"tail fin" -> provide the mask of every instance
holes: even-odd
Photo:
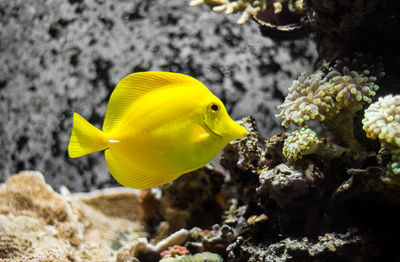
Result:
[[[107,148],[107,140],[103,132],[92,125],[81,116],[77,113],[74,113],[73,122],[73,129],[71,134],[70,141],[68,147],[68,153],[71,158],[75,158],[98,151],[103,150]]]

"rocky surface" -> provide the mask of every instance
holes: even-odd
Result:
[[[56,193],[50,186],[46,184],[42,174],[38,172],[23,172],[9,178],[4,184],[0,185],[0,261],[111,261],[116,259],[119,249],[128,243],[132,243],[144,235],[144,225],[140,221],[140,203],[137,191],[125,188],[113,189],[83,194],[73,195],[64,187],[62,194]]]
[[[232,142],[225,148],[221,157],[221,165],[228,171],[219,193],[224,196],[223,209],[221,213],[213,212],[222,219],[210,228],[201,226],[192,228],[185,245],[192,253],[201,252],[205,250],[218,253],[227,261],[365,261],[398,261],[399,253],[395,247],[399,233],[397,225],[399,204],[399,177],[385,177],[382,165],[364,169],[348,169],[347,158],[345,154],[325,162],[324,156],[308,155],[294,163],[284,159],[282,155],[283,136],[279,134],[266,141],[258,135],[254,119],[247,117],[240,121],[250,132],[245,138]],[[378,165],[370,159],[366,159],[363,165]],[[163,192],[161,199],[169,195]],[[203,189],[202,183],[196,183]]]
[[[224,199],[220,191],[222,174],[208,167],[184,176],[181,182],[171,184],[160,191],[138,190],[120,187],[93,191],[89,193],[72,193],[63,185],[59,194],[53,188],[45,182],[43,175],[39,172],[26,171],[12,176],[4,183],[0,185],[0,261],[8,262],[21,261],[49,262],[58,261],[74,262],[87,261],[105,261],[128,262],[133,261],[156,262],[163,258],[186,254],[197,261],[202,257],[211,261],[221,261],[217,254],[199,252],[195,249],[187,250],[184,246],[189,236],[188,228],[195,226],[209,227],[213,224],[219,222],[220,212],[215,212],[215,206],[221,211]],[[189,192],[193,193],[191,199],[195,201],[184,203],[183,199],[190,199]],[[184,184],[188,184],[186,191],[181,189]]]
[[[258,121],[261,133],[266,136],[279,129],[279,123],[274,117],[276,107],[283,99],[292,80],[304,71],[309,71],[316,56],[315,45],[311,37],[295,40],[273,40],[262,36],[255,22],[240,26],[236,24],[237,16],[223,16],[210,11],[206,6],[190,7],[186,0],[156,1],[123,0],[117,1],[87,0],[50,1],[0,0],[0,148],[0,180],[4,180],[11,174],[21,170],[41,170],[46,176],[47,181],[56,189],[62,184],[74,191],[84,191],[118,185],[108,173],[102,152],[78,159],[69,159],[66,152],[74,111],[78,112],[97,127],[101,126],[110,94],[114,87],[123,76],[136,71],[159,70],[182,72],[193,76],[204,82],[212,91],[222,99],[233,118],[237,119],[245,115],[253,114]]]

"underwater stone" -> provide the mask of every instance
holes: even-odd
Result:
[[[363,252],[362,239],[357,231],[350,228],[345,234],[335,233],[328,233],[319,236],[316,240],[305,237],[301,238],[286,238],[276,243],[270,245],[252,244],[249,242],[240,242],[234,243],[228,247],[229,251],[229,258],[234,261],[238,261],[242,258],[247,257],[246,261],[252,262],[261,261],[280,261],[285,262],[308,261],[325,261],[329,258],[335,257],[336,258],[345,260],[356,252]]]
[[[256,170],[259,165],[261,165],[260,160],[262,160],[266,142],[259,134],[257,128],[256,122],[254,118],[250,116],[248,116],[241,119],[238,123],[245,127],[249,133],[245,137],[239,140],[231,141],[224,149],[223,154],[220,161],[222,165],[229,169],[229,166],[234,165],[240,169],[244,171]]]
[[[400,207],[400,180],[398,176],[387,176],[383,168],[375,167],[370,167],[366,169],[349,169],[347,172],[352,176],[341,184],[335,191],[332,198],[335,205],[350,206],[351,203],[356,203],[356,205],[365,207],[371,210],[373,203],[375,208],[379,209],[383,205],[390,207],[390,213],[392,209]],[[376,207],[375,202],[379,205]]]
[[[309,183],[307,182],[306,175],[301,171],[295,169],[284,164],[280,164],[274,168],[270,170],[266,170],[261,172],[259,176],[260,186],[256,190],[258,195],[264,196],[265,195],[269,197],[275,201],[280,205],[286,205],[290,203],[294,199],[299,196],[306,194],[308,190]]]
[[[157,201],[160,205],[157,211],[161,216],[160,221],[167,221],[169,224],[169,230],[173,232],[185,228],[190,228],[194,226],[209,227],[217,222],[217,218],[222,211],[219,201],[224,198],[221,194],[221,187],[224,177],[222,173],[210,165],[187,174],[183,175],[178,179],[160,188],[161,194]]]

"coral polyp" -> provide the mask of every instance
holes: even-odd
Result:
[[[364,64],[359,65],[359,59],[364,57],[359,53],[358,57],[350,61],[349,59],[340,60],[336,60],[333,66],[326,68],[322,68],[313,73],[308,76],[304,73],[295,81],[289,89],[289,93],[284,102],[284,103],[277,107],[282,111],[275,116],[283,119],[282,125],[288,128],[291,122],[296,125],[303,126],[307,120],[317,120],[321,122],[336,117],[342,109],[346,108],[353,112],[360,110],[363,103],[370,103],[375,95],[379,87],[375,82],[384,75],[382,66],[381,64],[368,66]]]

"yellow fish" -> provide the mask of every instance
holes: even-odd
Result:
[[[102,131],[93,126],[78,114],[74,112],[73,127],[68,148],[69,156],[74,158],[105,149],[105,156],[109,171],[116,180],[121,184],[132,188],[143,189],[160,186],[174,180],[183,174],[197,169],[203,166],[213,159],[225,146],[229,141],[246,136],[247,130],[230,118],[221,100],[215,96],[199,81],[189,76],[183,74],[167,72],[142,72],[128,75],[119,82],[112,94],[108,105]]]

